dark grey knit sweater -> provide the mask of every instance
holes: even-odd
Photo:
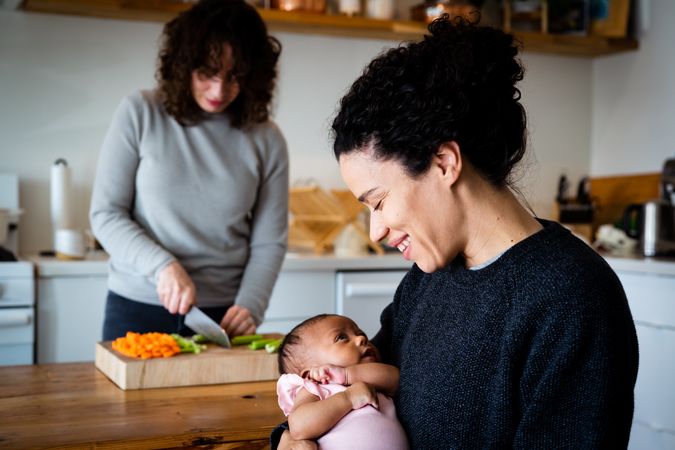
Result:
[[[457,448],[583,449],[588,448],[626,448],[633,412],[633,389],[637,373],[638,358],[636,333],[625,295],[619,280],[603,259],[559,224],[542,221],[544,229],[513,247],[487,267],[476,271],[465,269],[463,260],[457,260],[444,270],[427,275],[414,266],[398,288],[394,301],[382,314],[382,329],[373,340],[386,361],[401,368],[400,389],[396,402],[398,415],[407,433],[412,449]]]
[[[398,416],[408,436],[412,449],[491,449],[495,448],[558,449],[625,448],[628,442],[633,410],[633,391],[638,365],[637,338],[625,295],[618,279],[603,259],[557,223],[542,221],[544,229],[514,246],[485,268],[474,271],[466,269],[460,257],[446,269],[428,275],[414,266],[398,288],[393,302],[382,312],[382,328],[373,341],[383,355],[383,361],[400,367],[400,387],[396,402]]]

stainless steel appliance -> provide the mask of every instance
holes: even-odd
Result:
[[[35,290],[34,269],[32,263],[25,261],[5,261],[0,263],[0,365],[30,364],[34,363],[35,323]],[[9,211],[9,220],[0,246],[7,250],[8,254],[19,255],[18,225],[19,209],[18,179],[17,175],[0,174],[0,209]]]
[[[629,205],[624,214],[624,228],[628,235],[639,240],[639,247],[643,256],[675,256],[675,159],[665,161],[661,178],[660,190],[661,194],[659,198],[642,204]],[[630,222],[636,222],[636,227],[629,226]]]

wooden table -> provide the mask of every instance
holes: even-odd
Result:
[[[274,426],[285,419],[278,406],[274,381],[125,391],[118,388],[94,367],[93,363],[73,363],[0,367],[0,448],[95,448],[148,449],[184,447],[218,449],[262,449],[268,447],[268,437]]]

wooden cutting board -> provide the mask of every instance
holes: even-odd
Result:
[[[276,353],[270,354],[263,350],[252,350],[245,346],[239,346],[228,349],[209,343],[207,350],[199,354],[183,353],[167,358],[140,359],[125,356],[112,349],[110,341],[96,343],[95,366],[120,388],[126,390],[182,386],[204,385],[256,381],[275,380],[279,377]],[[264,338],[281,338],[281,334],[268,334]]]

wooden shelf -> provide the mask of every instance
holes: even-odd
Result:
[[[372,38],[398,41],[407,40],[419,40],[426,31],[426,27],[423,23],[408,21],[386,21],[344,16],[297,12],[289,12],[267,9],[258,9],[271,30],[275,31],[348,37]],[[180,12],[190,7],[191,3],[170,3],[160,0],[25,0],[24,9],[28,11],[86,16],[117,19],[166,22]],[[526,52],[533,52],[583,56],[598,56],[638,49],[638,42],[632,39],[622,39],[590,36],[555,35],[530,32],[515,32],[517,38],[521,41]]]

